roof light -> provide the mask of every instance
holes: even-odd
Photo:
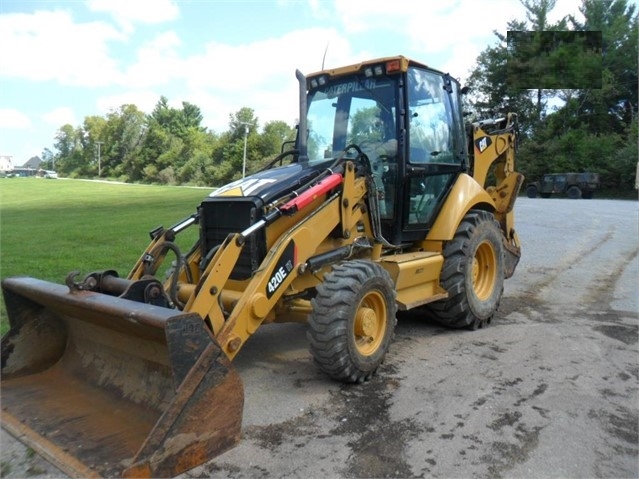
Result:
[[[391,60],[386,63],[386,73],[396,72],[401,70],[401,66],[399,58],[394,60]]]
[[[317,79],[313,78],[310,82],[311,88],[315,89],[316,88],[318,87],[318,83]]]
[[[326,85],[327,81],[326,77],[324,76],[320,76],[318,79],[320,87]]]
[[[373,76],[373,71],[371,67],[366,67],[364,71],[365,77],[369,78]]]
[[[384,72],[382,66],[383,65],[376,65],[374,68],[374,72],[376,76],[379,76],[383,74]]]

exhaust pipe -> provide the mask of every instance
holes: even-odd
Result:
[[[297,147],[299,151],[299,162],[304,163],[308,162],[308,154],[307,141],[308,137],[307,114],[307,84],[306,77],[298,68],[295,73],[299,83],[299,105],[300,109],[299,113],[298,132],[298,143]]]

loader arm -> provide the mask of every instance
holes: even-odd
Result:
[[[295,226],[285,231],[271,248],[260,266],[250,279],[230,313],[226,315],[222,309],[220,297],[228,283],[231,272],[239,257],[246,238],[240,233],[230,235],[212,259],[194,293],[187,304],[185,310],[197,313],[208,323],[222,349],[231,360],[246,341],[275,310],[275,306],[292,283],[302,274],[307,274],[301,266],[318,251],[319,247],[336,228],[352,243],[355,239],[350,233],[356,223],[361,220],[362,212],[358,206],[366,193],[365,178],[355,178],[355,169],[353,163],[346,163],[343,176],[339,182],[341,188],[328,190],[328,198],[310,189],[307,201],[293,200],[281,209],[294,209],[292,220],[296,219]]]
[[[162,264],[166,256],[168,249],[173,249],[179,261],[180,252],[174,242],[176,235],[191,226],[197,223],[199,219],[197,214],[193,214],[167,229],[160,227],[150,231],[151,241],[145,250],[140,256],[126,278],[133,281],[140,279],[146,275],[151,275],[155,274]]]

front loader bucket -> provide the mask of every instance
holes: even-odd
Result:
[[[240,436],[244,394],[241,380],[200,316],[89,291],[70,291],[67,287],[31,278],[7,278],[2,284],[11,329],[1,340],[1,384],[2,424],[8,431],[44,456],[69,475],[76,477],[171,477],[205,462],[236,445]]]

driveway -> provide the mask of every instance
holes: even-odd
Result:
[[[520,198],[517,203],[517,228],[524,253],[513,278],[507,280],[500,310],[490,327],[473,332],[447,329],[410,312],[399,317],[396,336],[385,362],[374,379],[363,385],[341,385],[325,378],[312,363],[306,340],[306,325],[266,325],[255,334],[233,362],[245,384],[245,404],[242,441],[236,448],[181,477],[401,477],[472,478],[639,477],[638,446],[639,371],[638,330],[639,262],[638,205],[636,201],[544,199]],[[3,430],[1,459],[5,477],[60,477],[60,473],[20,445]]]

